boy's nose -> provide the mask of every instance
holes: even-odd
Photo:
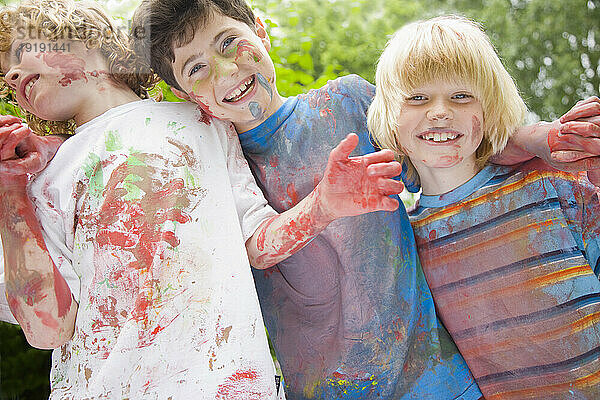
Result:
[[[224,60],[219,64],[218,71],[218,77],[221,78],[227,78],[233,75],[238,72],[239,69],[237,64],[233,61],[229,60]]]
[[[4,80],[8,85],[14,89],[16,89],[18,85],[18,83],[20,76],[21,75],[19,70],[14,68],[11,68],[5,76]]]
[[[443,104],[436,104],[430,108],[427,112],[427,118],[431,120],[448,120],[453,118],[453,114],[449,107]]]

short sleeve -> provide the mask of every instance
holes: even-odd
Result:
[[[243,155],[237,133],[232,125],[229,125],[224,128],[225,132],[224,137],[225,154],[227,158],[227,167],[237,212],[244,239],[245,242],[251,237],[262,222],[267,219],[278,214],[268,204],[261,190],[258,186],[250,170],[247,162]]]

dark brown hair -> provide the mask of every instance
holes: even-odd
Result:
[[[204,27],[216,13],[226,16],[246,24],[254,31],[255,27],[255,17],[253,11],[244,0],[143,0],[141,4],[136,10],[132,22],[130,34],[134,50],[137,55],[147,60],[149,66],[168,84],[182,91],[175,79],[171,64],[175,61],[174,48],[182,46],[192,41],[197,30]]]

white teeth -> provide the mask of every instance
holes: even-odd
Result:
[[[429,132],[431,133],[426,133],[420,137],[424,139],[429,141],[440,142],[445,142],[449,140],[453,140],[457,138],[459,136],[456,134],[454,134],[446,132],[440,132],[442,133],[434,132]]]
[[[232,101],[236,99],[242,93],[247,90],[248,86],[252,83],[253,79],[253,77],[249,77],[246,81],[242,82],[240,86],[231,92],[229,96],[224,99],[227,101]]]
[[[25,96],[28,100],[31,93],[32,88],[34,84],[37,79],[31,79],[27,84],[24,91],[25,92]]]

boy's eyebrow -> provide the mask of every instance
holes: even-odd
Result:
[[[231,27],[229,27],[218,33],[212,40],[210,45],[213,46],[219,41],[222,36],[226,34],[235,29]],[[203,52],[198,53],[190,55],[183,65],[180,72],[183,77],[184,75],[184,69],[185,71],[187,65],[196,57],[203,54]]]

